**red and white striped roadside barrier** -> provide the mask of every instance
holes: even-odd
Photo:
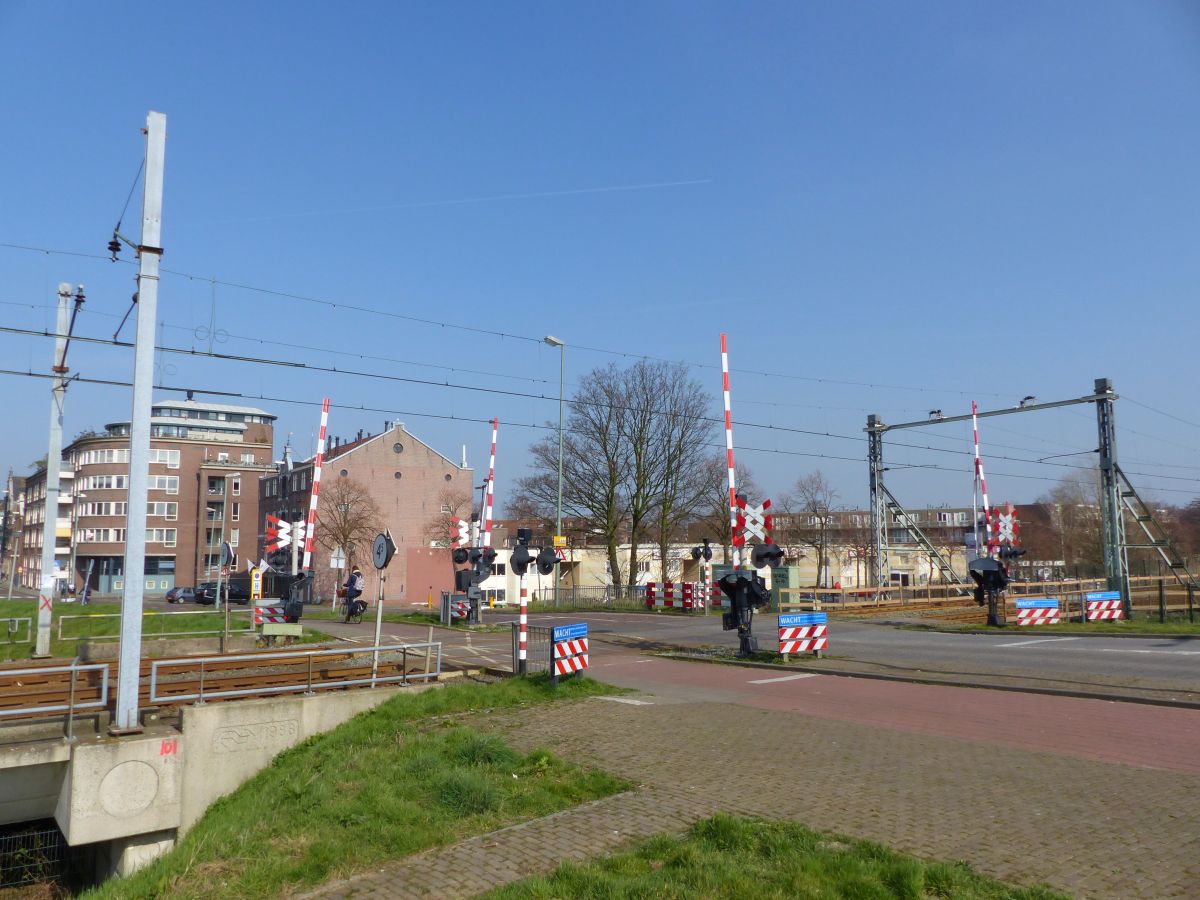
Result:
[[[1060,624],[1061,618],[1058,599],[1044,598],[1042,599],[1024,599],[1016,601],[1017,611],[1017,626],[1029,625]]]
[[[779,652],[785,655],[792,653],[811,652],[817,655],[827,647],[827,613],[801,613],[778,616],[778,630]]]
[[[284,606],[267,606],[255,605],[254,610],[255,624],[260,625],[264,623],[278,624],[282,624],[287,622]]]
[[[552,685],[556,685],[559,676],[576,675],[582,678],[582,672],[589,666],[589,652],[588,627],[586,623],[553,627],[550,645],[550,672]]]
[[[1101,601],[1086,601],[1086,617],[1088,621],[1122,620],[1124,615],[1120,600],[1113,601],[1105,600]]]
[[[1120,593],[1115,591],[1109,592],[1090,592],[1085,594],[1086,621],[1101,621],[1124,620],[1124,609]]]
[[[570,674],[588,667],[588,638],[583,638],[575,640],[560,642],[555,645],[555,674],[559,675]]]
[[[650,582],[646,586],[646,607],[651,608],[676,608],[690,610],[697,608],[696,599],[697,594],[701,593],[694,582],[675,583],[671,582],[662,583]]]

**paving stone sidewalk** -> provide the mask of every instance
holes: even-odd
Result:
[[[1200,897],[1200,777],[1000,747],[985,743],[895,730],[717,702],[629,705],[592,698],[569,706],[553,705],[479,718],[471,724],[501,733],[523,752],[544,746],[568,759],[619,773],[641,783],[635,791],[419,855],[326,887],[312,896],[355,898],[466,897],[534,873],[546,872],[562,861],[606,854],[656,832],[680,830],[717,810],[787,819],[872,840],[927,858],[968,861],[986,874],[1020,884],[1043,883],[1083,898]]]

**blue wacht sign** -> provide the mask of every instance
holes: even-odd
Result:
[[[1121,600],[1121,593],[1117,591],[1102,591],[1100,592],[1089,592],[1085,593],[1085,601],[1111,600]]]
[[[554,643],[588,637],[588,625],[585,623],[553,627],[552,638]]]
[[[821,612],[804,613],[781,615],[778,616],[778,628],[823,624],[827,624],[827,613]]]

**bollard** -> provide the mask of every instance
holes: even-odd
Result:
[[[1166,622],[1165,589],[1164,580],[1160,578],[1158,581],[1158,594],[1159,620],[1160,624]]]

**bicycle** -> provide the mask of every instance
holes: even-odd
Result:
[[[363,609],[357,598],[354,600],[344,599],[340,607],[340,613],[342,617],[342,622],[350,624],[362,624]]]

